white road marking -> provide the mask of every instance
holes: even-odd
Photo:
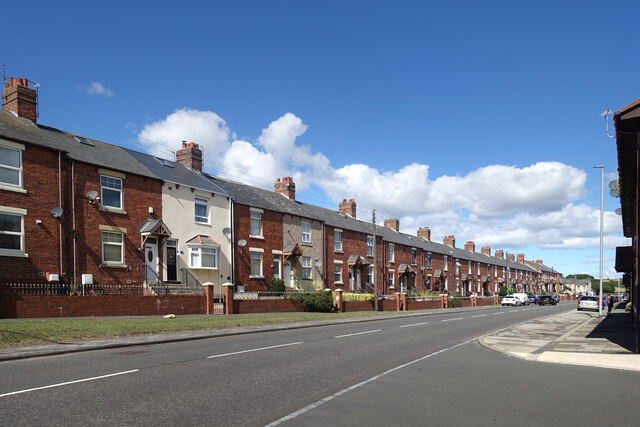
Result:
[[[454,318],[450,319],[444,319],[440,321],[442,322],[446,322],[458,320],[462,320],[464,318]]]
[[[482,315],[477,315],[471,316],[472,318],[483,317],[487,315],[485,314],[480,314]]]
[[[379,332],[382,330],[380,329],[375,329],[377,330],[372,330],[363,332],[348,334],[336,336],[333,338],[341,338],[354,336],[372,333]]]
[[[515,312],[518,310],[509,310],[509,312]]]
[[[24,393],[51,388],[78,383],[96,380],[121,375],[137,372],[139,371],[138,369],[126,371],[110,374],[94,377],[77,380],[71,381],[55,384],[39,387],[17,391],[8,393],[0,394],[0,397],[4,397]]]
[[[296,417],[312,410],[348,392],[370,383],[386,375],[394,372],[398,370],[445,352],[456,348],[479,339],[485,336],[496,333],[514,326],[513,324],[511,326],[500,329],[487,334],[481,335],[449,347],[424,356],[404,364],[395,367],[375,376],[337,392],[290,414],[283,417],[267,425],[267,427],[275,426],[281,424],[282,422],[289,421]]]
[[[499,312],[497,313],[493,313],[493,315],[500,315],[505,313],[503,312]]]
[[[208,356],[209,359],[222,357],[234,355],[247,353],[259,351],[271,349],[283,347],[296,345],[303,344],[303,342],[294,342],[292,343],[283,344],[277,345],[264,347],[246,350],[216,355]]]
[[[420,322],[422,323],[416,323],[407,325],[403,325],[399,327],[401,328],[404,328],[409,327],[423,325],[429,324],[429,322]]]

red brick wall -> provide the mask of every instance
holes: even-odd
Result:
[[[0,190],[0,205],[26,209],[28,214],[24,217],[25,243],[25,251],[29,256],[24,258],[0,256],[0,283],[43,283],[47,281],[45,274],[47,272],[60,274],[59,221],[50,214],[51,209],[61,205],[58,199],[58,152],[30,145],[26,145],[23,155],[23,184],[28,193],[19,193],[10,191]],[[64,210],[63,221],[70,217],[70,211]],[[42,220],[42,224],[36,225],[36,219]],[[63,163],[63,181],[66,176]]]
[[[171,313],[176,314],[206,314],[206,296],[84,296],[69,297],[47,296],[5,296],[0,299],[0,318],[34,318],[57,317],[108,316],[133,315],[163,315]]]
[[[285,299],[263,300],[234,300],[234,314],[261,313],[275,313],[298,312],[303,312],[304,310],[300,301],[286,298]]]
[[[441,303],[439,299],[438,300],[420,301],[413,301],[411,300],[407,301],[407,310],[415,310],[436,309],[440,309],[440,305]]]
[[[342,230],[342,251],[335,252],[334,247],[335,240],[334,235],[335,227],[325,226],[325,247],[327,252],[326,269],[325,277],[327,278],[325,286],[333,290],[338,289],[349,290],[349,271],[348,260],[351,255],[357,255],[362,256],[373,265],[373,257],[367,257],[367,234],[348,230]],[[334,261],[342,261],[342,277],[343,285],[338,285],[334,284]],[[361,279],[363,289],[367,282],[368,268],[366,265],[361,268]]]
[[[374,311],[374,301],[346,301],[342,304],[344,304],[344,312],[349,312],[370,311]]]
[[[249,238],[250,226],[250,213],[249,206],[237,204],[234,207],[234,241],[244,240],[248,243],[243,247],[235,246],[235,285],[245,285],[247,291],[257,291],[268,290],[273,276],[273,250],[282,251],[283,247],[283,214],[267,210],[263,212],[262,217],[263,235],[264,239]],[[263,279],[250,278],[250,247],[263,249]],[[283,263],[281,263],[281,271],[284,271]]]

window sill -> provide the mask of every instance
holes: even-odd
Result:
[[[266,239],[263,236],[259,235],[249,235],[249,238],[253,239],[264,240]]]
[[[260,275],[261,276],[251,275],[248,277],[251,279],[264,279],[264,276]]]
[[[332,284],[340,286],[344,285],[344,283],[340,281],[341,282],[335,282]]]
[[[206,222],[194,221],[195,226],[196,225],[211,226],[211,223],[210,222]]]
[[[395,287],[393,286],[391,286],[387,289],[391,290],[395,290]]]
[[[345,253],[341,250],[338,250],[334,249],[334,253],[344,254],[342,253]]]
[[[0,256],[12,257],[21,258],[27,258],[29,257],[28,254],[21,252],[16,252],[0,250]]]
[[[28,191],[23,188],[17,187],[15,187],[7,185],[0,184],[0,190],[4,190],[19,193],[26,194],[27,192]]]
[[[124,264],[107,264],[103,263],[99,265],[100,268],[104,268],[123,269],[127,269],[128,267],[128,265]]]
[[[191,266],[188,268],[192,269],[203,270],[218,270],[218,267],[202,267]]]
[[[301,242],[301,245],[306,246],[312,247],[314,245],[310,242]]]
[[[112,213],[118,214],[127,215],[127,212],[122,209],[110,207],[101,206],[98,211]]]

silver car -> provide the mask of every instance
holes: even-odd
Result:
[[[586,310],[594,310],[598,311],[599,310],[599,306],[598,297],[592,296],[582,296],[578,301],[577,311]]]

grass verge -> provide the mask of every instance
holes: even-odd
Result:
[[[302,313],[217,316],[179,316],[174,319],[165,319],[161,316],[155,317],[70,319],[14,320],[0,320],[0,348],[75,342],[89,340],[177,332],[209,330],[239,327],[339,319],[346,318],[380,316],[398,314],[394,312],[357,312],[355,313]]]

